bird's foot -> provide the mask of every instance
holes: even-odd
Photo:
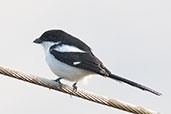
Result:
[[[77,82],[76,82],[72,85],[73,89],[73,92],[76,92],[77,90],[77,85],[76,87]]]
[[[61,78],[57,78],[57,79],[53,81],[58,82],[60,90],[62,87],[62,83],[59,81],[63,78],[59,77]]]

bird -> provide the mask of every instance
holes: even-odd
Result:
[[[51,70],[54,74],[58,76],[58,77],[55,81],[60,83],[61,78],[62,79],[68,80],[75,83],[72,85],[75,90],[77,89],[76,83],[80,80],[87,76],[96,74],[116,80],[120,82],[123,82],[134,87],[136,87],[142,90],[150,92],[158,96],[162,95],[161,93],[155,90],[143,85],[123,77],[114,74],[109,71],[104,65],[93,53],[91,48],[86,44],[82,41],[76,37],[62,30],[58,29],[54,29],[52,30],[48,30],[44,32],[41,36],[33,41],[34,43],[39,44],[42,46],[45,54],[46,61]]]

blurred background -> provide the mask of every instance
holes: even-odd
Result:
[[[95,55],[101,59],[105,65],[114,73],[148,86],[163,93],[163,96],[159,97],[147,92],[145,92],[125,84],[121,84],[115,81],[96,75],[92,76],[91,77],[86,84],[85,81],[80,81],[77,86],[82,89],[104,96],[121,100],[133,104],[148,108],[166,114],[171,113],[170,109],[171,90],[170,92],[171,69],[171,6],[171,0],[142,0],[144,1],[131,0],[60,0],[0,0],[0,56],[0,65],[30,74],[32,74],[50,79],[55,79],[57,78],[50,70],[45,60],[43,51],[41,46],[33,44],[32,41],[41,35],[44,31],[52,29],[61,29],[77,37],[88,44],[92,48]],[[129,113],[115,109],[87,101],[58,92],[21,81],[0,75],[0,113],[3,114],[40,114],[69,113],[80,114],[95,113],[102,114],[106,113],[127,114]],[[72,83],[65,81],[61,81],[71,86]]]

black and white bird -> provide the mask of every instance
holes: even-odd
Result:
[[[64,79],[75,82],[73,86],[76,90],[76,85],[78,81],[89,75],[96,74],[102,75],[102,76],[111,78],[115,80],[123,82],[135,87],[139,88],[143,90],[148,91],[159,96],[162,94],[150,88],[127,79],[116,75],[111,73],[103,64],[92,52],[90,47],[83,42],[77,38],[61,30],[50,30],[45,32],[40,36],[41,37],[34,40],[34,43],[41,44],[44,50],[47,63],[54,74],[55,74],[59,77],[56,81],[60,82],[61,79]]]

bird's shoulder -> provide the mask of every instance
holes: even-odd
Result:
[[[62,43],[60,44],[64,44],[74,46],[84,51],[91,51],[91,48],[85,43],[79,39],[69,34],[63,34],[63,38],[62,36],[61,41]]]

